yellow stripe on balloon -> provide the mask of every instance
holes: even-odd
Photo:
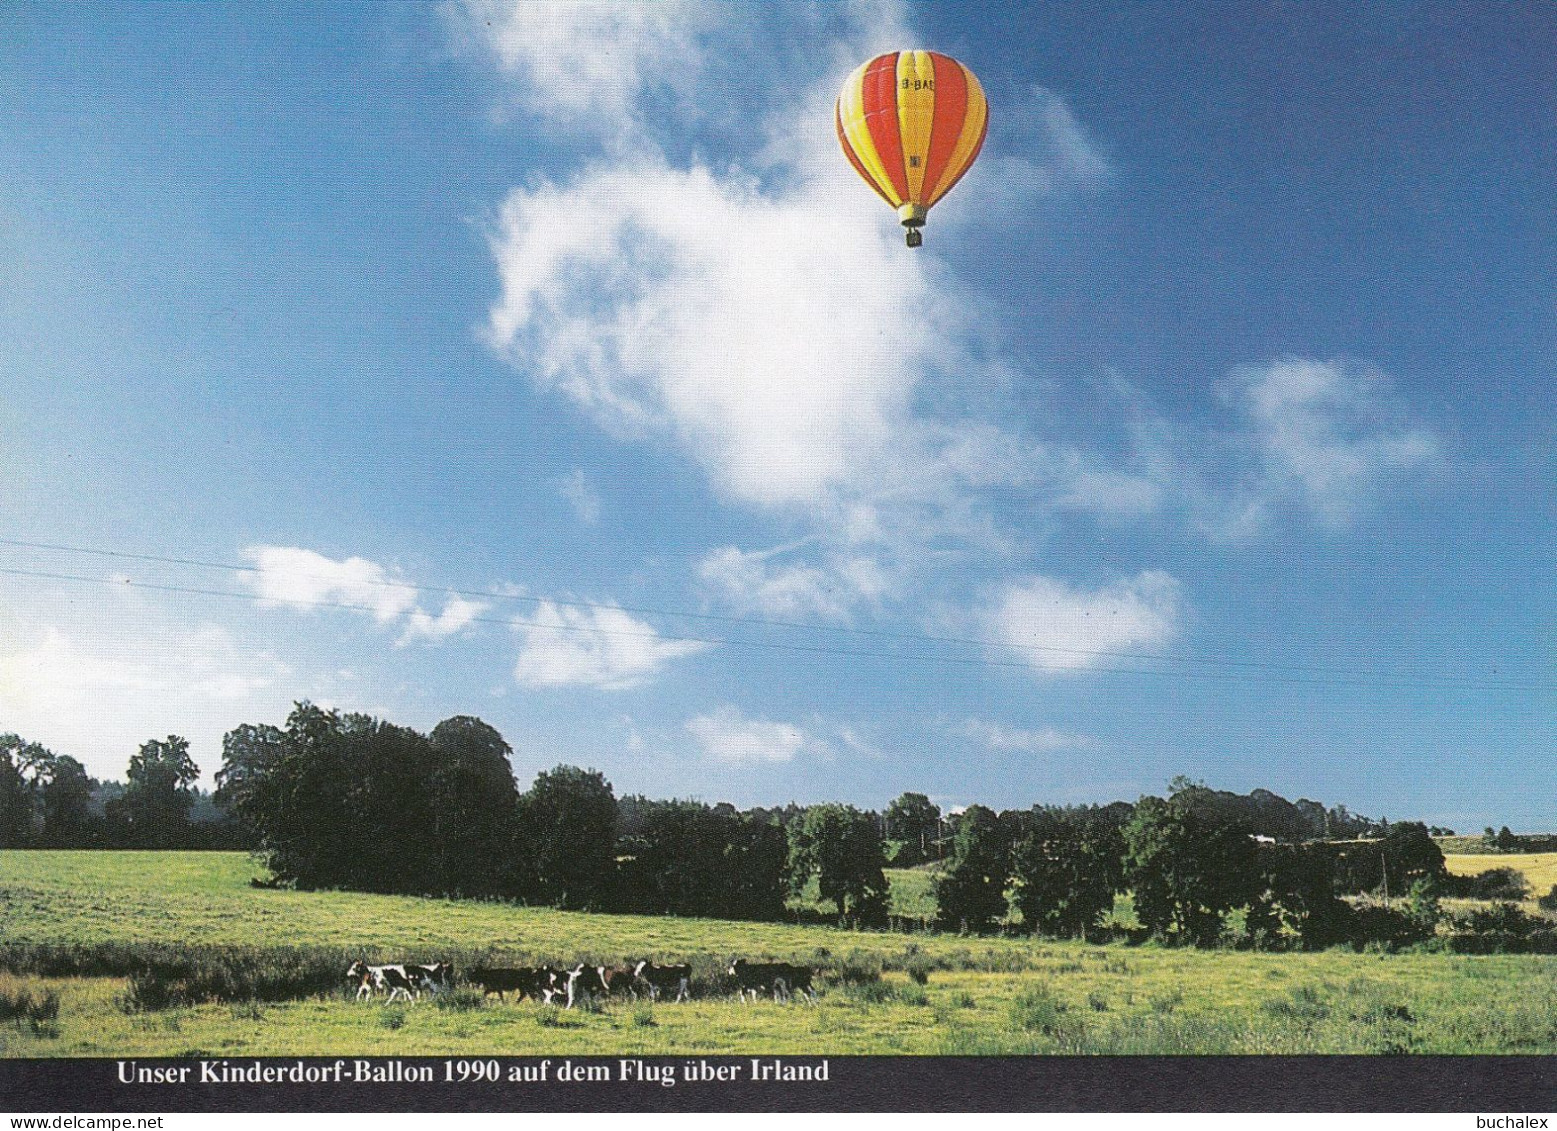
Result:
[[[934,115],[934,65],[928,51],[906,51],[899,54],[897,69],[897,101],[903,152],[909,189],[908,200],[925,205],[922,195],[924,176],[928,159],[931,131]]]
[[[868,62],[854,71],[845,85],[840,104],[840,116],[849,145],[883,196],[896,207],[903,204],[886,172],[866,121],[863,94],[864,79],[869,66]]]
[[[969,68],[958,62],[966,78],[968,93],[968,106],[960,136],[949,160],[947,169],[936,188],[934,199],[924,202],[928,207],[940,199],[966,171],[976,157],[984,136],[988,111],[987,101],[978,81]]]

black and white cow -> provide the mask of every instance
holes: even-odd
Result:
[[[576,1002],[586,998],[608,998],[614,995],[625,994],[635,1000],[637,996],[634,984],[634,970],[632,966],[591,966],[581,963],[566,974],[566,1008],[572,1008]]]
[[[361,1000],[372,997],[381,990],[388,990],[388,1002],[402,996],[407,1001],[413,1000],[417,982],[408,972],[404,964],[369,965],[358,959],[347,971],[347,979],[357,985],[356,1000]]]
[[[408,977],[412,982],[414,991],[424,988],[434,994],[446,992],[453,988],[454,972],[452,964],[446,961],[441,961],[430,965],[406,965],[404,968]]]
[[[669,965],[658,965],[646,960],[637,963],[633,969],[633,979],[635,983],[645,989],[652,1000],[657,1000],[660,994],[674,989],[676,993],[674,1001],[678,1003],[690,998],[690,986],[691,968],[689,964]]]

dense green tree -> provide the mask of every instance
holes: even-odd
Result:
[[[523,795],[518,806],[516,842],[519,860],[527,870],[519,882],[531,897],[548,904],[571,909],[596,909],[606,904],[615,890],[616,803],[611,786],[600,772],[562,765],[538,775],[530,790]]]
[[[840,916],[866,923],[885,921],[888,905],[888,886],[883,873],[884,855],[875,817],[847,805],[825,804],[808,807],[799,822],[790,828],[789,867],[792,889],[798,894],[814,875],[817,879],[821,897],[835,903]]]
[[[435,760],[429,739],[413,729],[375,719],[347,745],[352,777],[346,811],[342,815],[348,836],[353,887],[388,893],[445,894],[433,812],[433,769]]]
[[[773,821],[754,814],[742,814],[727,832],[728,841],[725,850],[727,896],[722,917],[759,920],[778,920],[784,916],[788,863],[788,839],[785,829]]]
[[[1010,831],[995,813],[984,806],[974,805],[964,810],[959,819],[946,872],[937,880],[935,889],[939,920],[943,926],[979,933],[987,932],[1005,918],[1008,908],[1005,892],[1009,876],[1011,851]]]
[[[216,776],[219,800],[226,810],[256,834],[259,851],[276,879],[306,889],[366,887],[360,871],[365,850],[360,840],[357,788],[364,767],[353,749],[372,729],[375,721],[366,716],[327,710],[305,701],[296,704],[283,731],[269,726],[241,726],[224,737],[224,767]],[[376,849],[393,852],[393,846],[386,842]]]
[[[1380,841],[1388,874],[1389,891],[1402,897],[1417,880],[1424,879],[1431,885],[1441,885],[1447,878],[1448,873],[1443,853],[1423,822],[1402,822],[1392,823]]]
[[[468,896],[495,896],[512,887],[510,872],[514,862],[505,849],[511,837],[519,795],[510,764],[512,750],[497,730],[476,717],[459,716],[440,722],[429,735],[433,756],[430,787],[431,833],[437,857],[438,887],[446,894]]]
[[[1053,936],[1084,936],[1113,905],[1115,892],[1123,888],[1123,842],[1119,822],[1100,809],[1064,810],[1035,806],[1030,816],[1026,833],[1013,852],[1013,873],[1017,886],[1015,904],[1029,930]]]
[[[117,815],[127,828],[130,844],[143,848],[168,848],[182,845],[188,838],[188,814],[195,800],[193,786],[199,775],[199,769],[190,756],[187,739],[170,734],[165,740],[149,740],[130,758],[124,795],[115,803]]]
[[[783,829],[769,820],[738,813],[729,805],[710,806],[694,801],[653,802],[638,797],[632,805],[634,833],[618,842],[629,858],[623,863],[619,908],[645,913],[690,915],[742,919],[778,919],[783,916],[786,879],[787,840]]]
[[[1246,933],[1257,947],[1284,947],[1291,938],[1304,950],[1318,950],[1344,942],[1351,936],[1353,918],[1350,906],[1335,895],[1335,849],[1325,843],[1293,845],[1264,845],[1257,847],[1255,863],[1258,878],[1253,887],[1246,920]]]
[[[1244,826],[1210,823],[1181,802],[1143,796],[1123,830],[1126,878],[1134,893],[1137,916],[1145,927],[1160,936],[1206,945],[1217,939],[1225,913],[1254,899],[1260,875],[1254,860],[1255,844]]]
[[[884,814],[887,839],[898,843],[898,852],[893,862],[901,866],[911,866],[927,859],[933,854],[941,815],[940,808],[932,803],[927,796],[921,793],[906,792],[889,804]]]
[[[35,793],[25,773],[32,745],[14,734],[0,735],[0,848],[13,848],[24,847],[32,842],[35,834]]]
[[[97,840],[99,822],[93,806],[93,792],[97,784],[86,772],[85,767],[76,759],[67,755],[52,755],[37,781],[42,819],[41,844],[48,847],[87,847]]]

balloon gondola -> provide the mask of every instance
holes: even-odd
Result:
[[[988,129],[988,106],[983,90],[971,70],[957,60],[936,52],[908,51],[883,54],[858,67],[846,80],[835,107],[835,124],[841,147],[854,169],[898,214],[909,247],[920,247],[928,210],[954,186],[976,160]]]

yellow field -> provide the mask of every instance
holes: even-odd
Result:
[[[1533,898],[1547,894],[1557,883],[1557,852],[1545,853],[1517,854],[1451,854],[1444,856],[1449,872],[1454,875],[1472,875],[1497,868],[1512,868],[1522,872],[1530,884]]]

